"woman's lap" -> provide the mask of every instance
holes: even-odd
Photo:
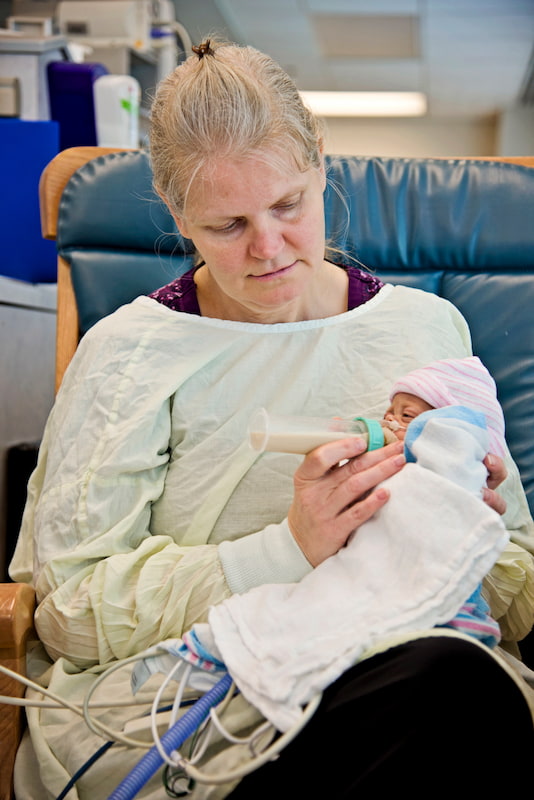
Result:
[[[304,730],[282,752],[280,757],[245,778],[230,796],[231,800],[242,800],[256,796],[295,797],[339,799],[376,797],[377,793],[404,790],[413,798],[428,797],[430,786],[442,796],[451,791],[500,791],[510,787],[511,768],[529,762],[534,755],[534,730],[530,710],[517,684],[487,650],[464,639],[440,636],[413,640],[359,663],[350,669],[325,691],[319,708]]]

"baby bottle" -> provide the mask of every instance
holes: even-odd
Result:
[[[249,442],[253,449],[260,452],[267,451],[301,454],[305,455],[319,445],[353,436],[365,439],[368,451],[384,446],[384,433],[381,423],[377,420],[360,417],[350,419],[324,418],[272,414],[262,407],[255,412],[250,421],[248,430]]]

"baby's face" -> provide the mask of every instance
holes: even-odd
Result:
[[[394,432],[398,439],[404,440],[406,428],[410,422],[420,414],[433,408],[430,404],[415,395],[403,392],[399,392],[393,398],[390,406],[385,413],[384,418],[387,422],[391,423],[390,427]]]

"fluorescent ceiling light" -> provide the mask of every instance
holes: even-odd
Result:
[[[420,116],[426,113],[426,96],[419,92],[402,92],[330,91],[303,91],[299,92],[307,106],[318,116],[343,117],[356,117],[360,116],[371,117],[396,116]]]

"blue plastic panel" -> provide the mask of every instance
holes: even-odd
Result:
[[[41,233],[38,187],[41,173],[45,166],[59,152],[59,136],[57,123],[52,121],[31,121],[4,118],[0,120],[0,170],[2,190],[0,194],[0,218],[2,222],[2,237],[0,255],[0,271],[2,275],[33,283],[56,281],[57,263],[55,243],[43,239]]]

